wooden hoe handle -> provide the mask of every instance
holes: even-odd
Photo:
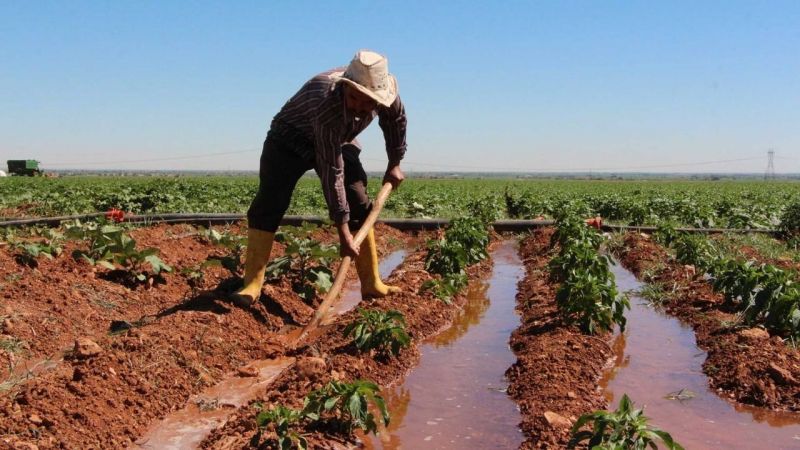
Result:
[[[311,331],[315,329],[326,315],[332,304],[337,298],[345,282],[352,258],[346,255],[342,260],[337,272],[333,285],[320,305],[312,319],[303,329],[296,342],[301,342]],[[392,184],[387,182],[382,187],[373,203],[371,211],[354,237],[354,247],[359,248],[376,221],[378,216],[384,205],[392,190]]]

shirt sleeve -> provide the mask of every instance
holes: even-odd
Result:
[[[340,131],[328,124],[317,122],[315,126],[315,153],[316,171],[321,181],[324,196],[328,207],[331,220],[338,224],[349,222],[349,206],[346,198],[344,178],[344,164],[341,149],[342,140]]]
[[[390,165],[398,165],[405,155],[406,149],[406,131],[407,121],[404,106],[398,95],[393,103],[388,107],[379,108],[379,125],[383,132],[386,145],[386,150]]]

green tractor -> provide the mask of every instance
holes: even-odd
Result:
[[[8,160],[7,162],[9,175],[24,176],[39,176],[43,174],[39,166],[39,162],[35,160]]]

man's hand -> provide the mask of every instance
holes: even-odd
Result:
[[[397,190],[398,186],[405,178],[404,174],[399,165],[395,165],[387,168],[383,180],[383,184],[388,182],[392,184],[393,190]]]
[[[354,259],[358,256],[359,250],[354,243],[352,234],[350,232],[348,224],[346,222],[341,224],[336,224],[339,236],[340,244],[340,257],[349,256]]]

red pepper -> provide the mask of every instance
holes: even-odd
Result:
[[[602,219],[599,215],[597,217],[585,219],[585,223],[589,226],[593,227],[599,230],[602,228]]]
[[[107,219],[111,220],[114,222],[118,223],[123,221],[125,213],[121,210],[114,208],[110,209],[105,215]]]

